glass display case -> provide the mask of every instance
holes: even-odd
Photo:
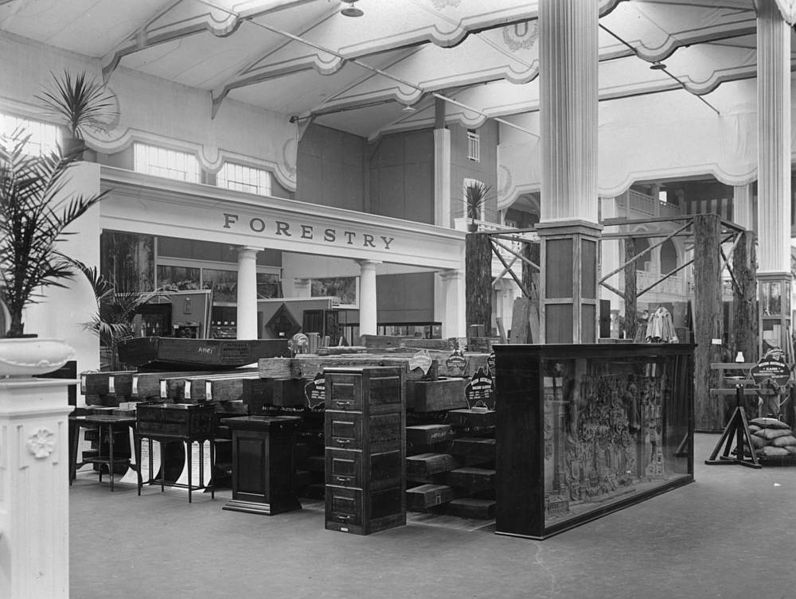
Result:
[[[677,344],[563,345],[495,345],[496,369],[496,477],[497,483],[496,532],[541,539],[693,480],[693,345]]]

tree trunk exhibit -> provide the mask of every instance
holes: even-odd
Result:
[[[722,293],[720,271],[720,219],[718,215],[695,215],[693,223],[694,239],[694,332],[696,346],[695,351],[695,429],[701,431],[722,431],[722,410],[718,399],[712,399],[709,392],[710,386],[711,362],[720,362],[723,337],[722,300]]]
[[[466,237],[466,273],[465,277],[466,293],[466,321],[469,337],[470,325],[482,325],[485,335],[489,336],[491,332],[492,298],[491,275],[491,262],[492,254],[488,235],[481,233],[469,233]]]
[[[758,336],[757,298],[755,236],[753,232],[748,231],[742,234],[742,238],[737,245],[732,258],[734,275],[740,289],[734,287],[733,308],[733,336],[730,343],[733,358],[741,351],[746,362],[757,362]]]
[[[625,338],[634,340],[637,330],[637,298],[636,275],[636,262],[629,262],[635,255],[635,242],[633,238],[627,237],[624,241],[625,259],[626,265],[624,269],[624,297],[625,311],[624,322]]]

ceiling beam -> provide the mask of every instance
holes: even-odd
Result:
[[[311,2],[316,0],[294,0],[284,3],[270,1],[265,3],[263,7],[244,10],[239,13],[200,2],[210,8],[216,8],[226,14],[227,18],[220,23],[213,18],[209,10],[198,13],[187,19],[181,19],[166,23],[158,23],[168,14],[184,0],[175,0],[159,10],[146,20],[145,24],[124,38],[122,42],[102,59],[104,77],[106,82],[125,56],[162,44],[205,32],[209,32],[219,37],[225,37],[234,33],[242,22]]]

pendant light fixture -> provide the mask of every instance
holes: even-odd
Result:
[[[359,17],[364,15],[363,11],[355,6],[355,3],[359,0],[343,0],[344,3],[349,4],[339,12],[345,16],[350,17]]]

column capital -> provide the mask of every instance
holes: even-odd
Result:
[[[256,256],[257,252],[264,251],[265,248],[253,246],[239,246],[236,248],[239,256],[244,255],[248,253],[252,253]]]
[[[464,275],[464,271],[456,269],[449,269],[447,270],[437,271],[437,275],[444,281],[451,281],[461,279]]]
[[[371,267],[370,266],[374,267],[377,265],[382,263],[382,262],[378,260],[364,259],[359,259],[355,261],[359,264],[361,268]]]

